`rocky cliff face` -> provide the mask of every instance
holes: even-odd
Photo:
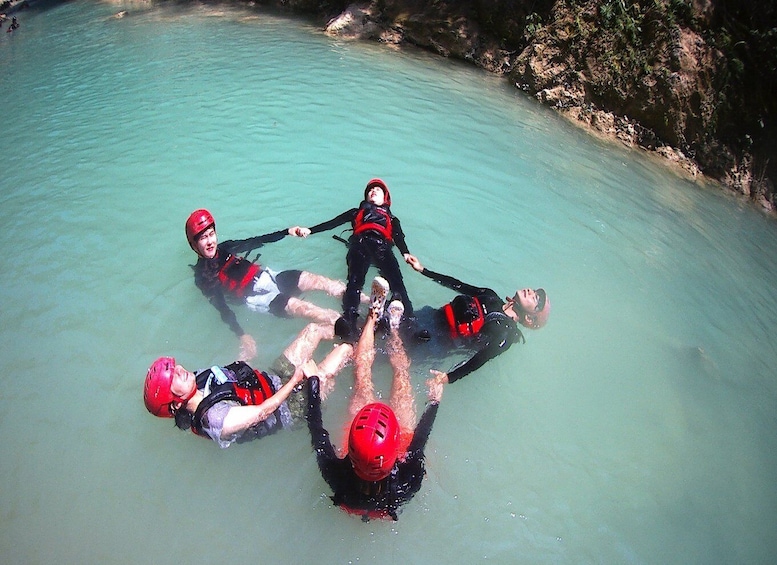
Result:
[[[328,34],[397,44],[410,43],[446,56],[462,59],[501,75],[529,94],[604,135],[660,153],[693,174],[703,174],[755,200],[769,210],[775,207],[774,181],[777,177],[777,129],[774,122],[777,106],[777,7],[771,2],[756,6],[734,0],[476,0],[469,2],[422,0],[379,0],[350,4],[341,1],[273,0],[265,3],[319,16]]]

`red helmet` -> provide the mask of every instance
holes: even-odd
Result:
[[[182,398],[175,395],[170,390],[176,364],[175,358],[171,357],[160,357],[151,365],[147,373],[144,389],[144,400],[146,407],[150,413],[156,416],[169,418],[173,416],[169,409],[172,402],[181,402],[186,403],[193,396],[195,391],[187,398]]]
[[[378,481],[388,476],[396,461],[399,442],[399,424],[394,413],[389,406],[381,403],[372,403],[363,407],[355,417],[351,425],[349,436],[349,454],[355,473],[362,479],[368,481]]]
[[[383,190],[385,203],[386,207],[391,205],[391,198],[389,190],[386,184],[382,179],[378,178],[372,178],[367,184],[364,193],[364,200],[367,200],[369,191],[374,187],[378,186]]]
[[[205,209],[198,209],[191,213],[186,222],[185,226],[186,236],[192,249],[194,249],[197,236],[211,226],[215,228],[215,221],[211,213]]]

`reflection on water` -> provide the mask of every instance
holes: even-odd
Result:
[[[316,29],[258,12],[232,8],[179,8],[73,2],[26,14],[19,31],[0,40],[0,92],[5,103],[0,219],[5,250],[0,269],[2,291],[0,424],[3,438],[0,550],[8,563],[53,562],[436,562],[456,546],[455,562],[771,563],[775,556],[775,361],[777,228],[772,220],[724,193],[678,179],[635,153],[591,139],[495,79],[449,60],[325,38]],[[140,382],[151,359],[170,353],[192,368],[234,360],[237,341],[193,284],[183,223],[190,210],[206,205],[215,215],[223,238],[239,238],[330,218],[357,203],[365,182],[375,175],[387,180],[411,250],[431,268],[510,295],[518,286],[546,287],[555,306],[548,326],[446,391],[429,445],[425,485],[396,523],[362,523],[332,508],[303,430],[223,451],[144,412]],[[287,240],[263,247],[260,261],[276,269],[299,268],[343,278],[344,247],[322,234],[304,242]],[[299,320],[276,319],[239,309],[240,322],[258,339],[258,365],[267,366],[303,325]],[[407,269],[406,281],[416,307],[442,305],[452,294]],[[325,410],[325,424],[334,431],[344,419],[352,374],[345,370]],[[455,357],[419,361],[412,369],[420,406],[428,367],[450,368]],[[391,372],[379,358],[375,382],[387,394]],[[127,6],[131,15],[117,20],[109,16]],[[336,301],[315,296],[317,302],[338,308]]]

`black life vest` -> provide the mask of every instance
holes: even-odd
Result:
[[[478,334],[481,330],[485,322],[487,313],[479,299],[475,296],[457,295],[450,303],[445,305],[443,309],[452,337],[470,337]]]
[[[226,289],[242,297],[246,294],[246,290],[261,270],[259,265],[237,255],[229,254],[226,260],[217,273],[219,281]]]
[[[224,367],[234,372],[237,382],[228,381],[222,384],[212,384],[210,392],[200,403],[191,419],[191,428],[194,433],[201,436],[208,437],[202,430],[202,419],[207,410],[219,402],[226,400],[236,401],[243,405],[259,405],[274,394],[275,390],[269,377],[266,373],[255,370],[241,360]],[[213,369],[207,369],[196,376],[197,385],[198,389],[205,388],[207,381],[213,377]],[[269,418],[259,424],[268,427],[265,435],[273,432],[282,427],[280,418]]]
[[[388,241],[393,243],[391,215],[387,207],[377,206],[367,202],[363,202],[353,221],[353,233],[356,235],[369,231],[375,231]]]
[[[337,496],[332,496],[331,499],[335,505],[339,507],[348,514],[360,517],[362,521],[366,522],[377,519],[386,520],[397,520],[398,517],[396,508],[392,509],[383,507],[369,509],[352,507],[347,504]],[[375,482],[365,481],[354,476],[355,484],[365,498],[369,500],[373,500],[382,497],[384,489],[390,488],[388,478]]]

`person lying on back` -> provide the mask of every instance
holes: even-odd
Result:
[[[343,316],[337,323],[336,334],[352,341],[358,336],[357,318],[361,291],[364,286],[369,268],[374,265],[388,282],[392,293],[392,299],[401,301],[404,308],[404,318],[408,324],[412,323],[413,315],[413,307],[408,295],[399,265],[393,250],[396,245],[406,262],[417,261],[409,252],[399,219],[390,211],[391,197],[387,184],[377,177],[367,183],[364,192],[364,197],[358,208],[350,209],[332,219],[309,228],[301,227],[290,228],[289,234],[302,237],[329,230],[349,222],[354,230],[347,243],[348,249],[346,258],[347,268],[347,286],[342,300]]]
[[[454,382],[471,373],[508,349],[515,343],[524,340],[518,324],[531,329],[539,329],[547,323],[551,307],[550,301],[544,289],[523,288],[503,301],[494,290],[465,283],[453,277],[435,272],[425,267],[417,259],[409,263],[415,270],[443,286],[459,293],[452,301],[433,312],[435,337],[451,346],[464,342],[476,348],[475,353],[469,358],[459,363],[441,377],[445,383]]]
[[[291,232],[291,228],[241,240],[230,240],[219,243],[214,218],[208,210],[200,209],[193,212],[188,218],[185,225],[186,236],[191,248],[199,257],[193,268],[195,284],[219,312],[222,319],[241,340],[241,360],[252,359],[256,351],[256,344],[252,337],[243,330],[227,301],[243,301],[251,311],[268,312],[280,317],[292,316],[309,318],[318,323],[333,324],[340,317],[336,311],[318,306],[297,297],[304,291],[321,290],[332,296],[342,296],[345,290],[345,283],[321,275],[299,270],[288,270],[277,272],[241,256],[265,244],[279,241]]]

